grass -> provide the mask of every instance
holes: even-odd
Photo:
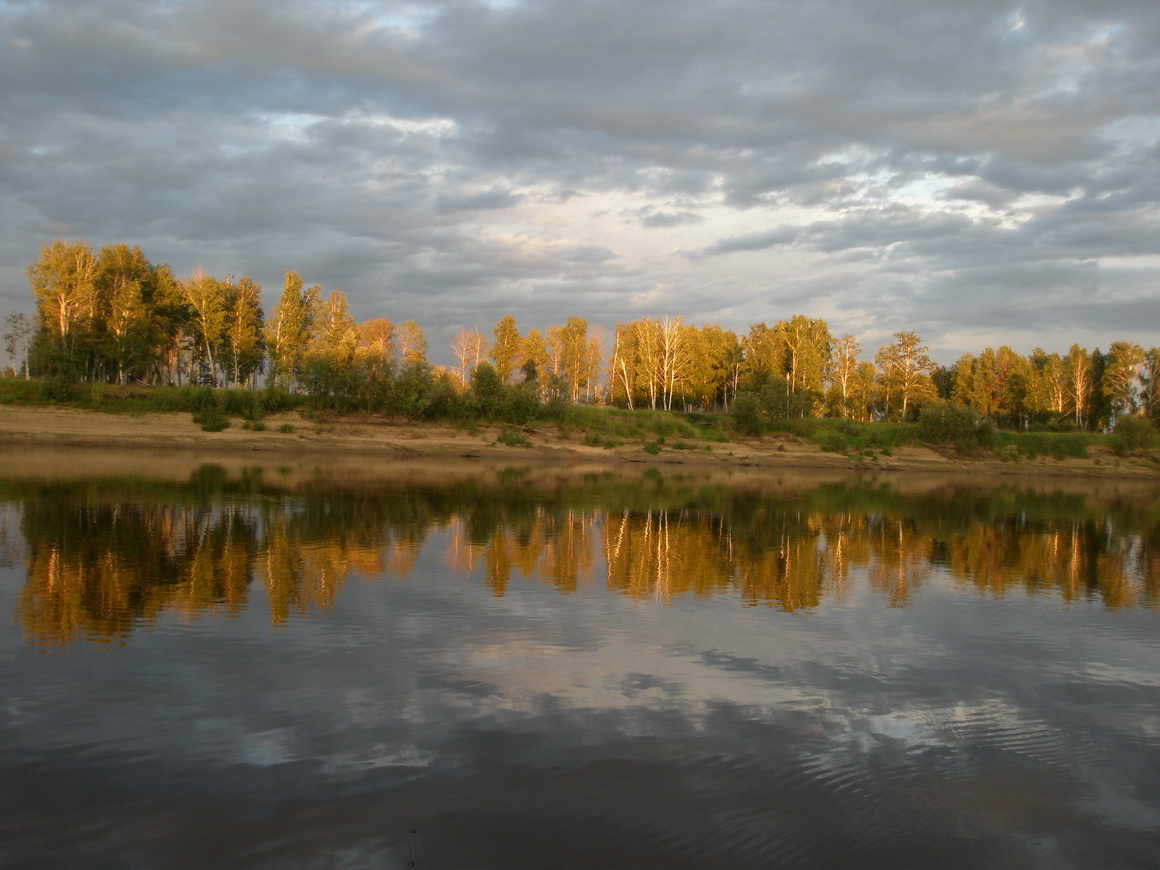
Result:
[[[203,431],[212,432],[221,431],[229,427],[230,423],[229,419],[217,410],[212,408],[194,412],[192,416],[193,422],[199,425]]]
[[[1073,432],[1021,432],[999,431],[995,433],[995,451],[1003,461],[1019,461],[1019,459],[1035,459],[1043,456],[1056,459],[1077,458],[1088,458],[1090,448],[1107,442],[1107,436],[1095,433]]]
[[[227,416],[256,422],[268,414],[303,406],[306,398],[268,390],[216,389],[205,386],[124,386],[108,384],[76,384],[68,388],[64,396],[54,401],[42,398],[41,381],[5,378],[0,380],[0,404],[59,404],[117,414],[137,414],[151,412],[200,412],[214,405]]]
[[[39,382],[30,380],[5,378],[0,380],[0,404],[32,404],[36,399],[39,388]]]
[[[875,451],[887,451],[913,442],[916,436],[913,425],[881,422],[866,422],[842,419],[802,418],[781,420],[774,424],[774,431],[785,432],[815,443],[824,451],[844,454],[852,453],[866,456]]]
[[[724,442],[733,440],[732,424],[726,416],[718,415],[657,411],[646,409],[633,410],[587,406],[573,406],[564,409],[557,423],[563,431],[584,433],[585,443],[595,446],[612,446],[626,442],[653,442],[663,445],[666,441],[683,442]]]
[[[531,443],[527,436],[517,429],[511,426],[503,425],[496,439],[497,443],[512,447],[530,447]]]

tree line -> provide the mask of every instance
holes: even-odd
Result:
[[[503,316],[487,335],[477,327],[459,331],[449,343],[457,366],[431,366],[426,338],[419,324],[378,318],[356,323],[342,291],[325,292],[287,271],[280,299],[267,317],[259,285],[249,277],[215,277],[200,269],[179,280],[166,265],[152,264],[137,246],[111,244],[94,251],[87,243],[57,240],[45,245],[27,272],[36,307],[34,317],[10,315],[4,342],[15,371],[64,383],[79,382],[258,387],[305,395],[317,406],[435,417],[468,396],[473,414],[501,418],[530,417],[542,403],[605,404],[632,409],[733,412],[740,419],[826,416],[859,420],[913,420],[922,406],[942,401],[960,405],[1007,428],[1103,429],[1124,413],[1160,422],[1160,350],[1115,340],[1105,352],[1074,345],[1063,355],[1036,349],[1024,356],[1005,346],[964,355],[951,366],[937,366],[919,335],[902,330],[866,360],[858,338],[848,333],[834,338],[824,320],[797,315],[772,323],[756,323],[743,335],[710,323],[697,328],[678,317],[646,318],[618,324],[609,336],[580,317],[522,334],[514,316]]]

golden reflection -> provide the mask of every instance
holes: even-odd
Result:
[[[207,472],[194,477],[188,489],[164,487],[131,493],[67,483],[43,485],[6,496],[4,540],[19,536],[27,576],[18,607],[27,638],[38,643],[68,643],[80,637],[117,642],[160,613],[232,616],[250,605],[255,583],[264,591],[273,625],[332,606],[348,578],[405,578],[413,573],[429,537],[438,531],[446,565],[455,573],[478,578],[497,597],[511,594],[513,581],[540,582],[567,594],[595,583],[629,598],[656,603],[728,595],[748,606],[768,606],[786,611],[813,610],[863,584],[889,606],[907,606],[937,567],[960,586],[994,598],[1020,590],[1075,601],[1096,600],[1111,608],[1154,607],[1160,602],[1160,518],[1128,504],[1123,510],[1089,511],[1082,501],[1023,495],[911,497],[880,489],[820,488],[811,499],[753,498],[726,491],[697,490],[695,499],[658,486],[642,493],[610,488],[623,502],[656,501],[658,506],[584,507],[512,489],[497,492],[405,489],[355,493],[324,490],[295,495],[215,491],[222,481]]]

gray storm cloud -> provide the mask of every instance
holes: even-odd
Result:
[[[698,0],[357,3],[121,0],[117,2],[0,2],[0,309],[31,310],[22,270],[53,237],[134,243],[181,274],[196,267],[256,277],[273,303],[285,269],[349,295],[356,316],[419,321],[435,349],[456,329],[514,313],[526,329],[578,315],[598,324],[666,313],[736,329],[805,312],[871,340],[901,327],[917,330],[943,359],[965,349],[964,340],[1062,349],[1073,340],[1101,346],[1120,338],[1156,345],[1160,189],[1160,7],[1151,2],[926,2],[826,0],[810,3]]]

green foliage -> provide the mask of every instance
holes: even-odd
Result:
[[[1010,432],[1000,431],[995,434],[995,446],[1001,456],[1012,459],[1017,455],[1027,459],[1034,459],[1040,456],[1048,456],[1056,459],[1077,458],[1088,458],[1088,448],[1099,442],[1102,436],[1079,432]]]
[[[657,455],[662,450],[661,445],[657,442],[652,442],[645,445],[643,449],[648,453],[652,455]]]
[[[218,410],[218,403],[214,393],[213,389],[207,386],[201,387],[192,387],[187,389],[188,403],[189,401],[188,409],[195,413]]]
[[[735,396],[731,410],[731,415],[737,430],[741,435],[754,436],[760,435],[763,429],[763,419],[761,401],[755,393],[749,392],[740,392]]]
[[[404,366],[395,383],[391,398],[391,409],[406,418],[414,420],[422,418],[426,411],[431,380],[427,370],[424,366],[413,364]]]
[[[192,416],[193,422],[199,425],[203,431],[212,432],[221,431],[229,427],[230,423],[227,417],[215,407],[195,412]]]
[[[583,442],[586,446],[595,447],[600,447],[606,449],[611,449],[619,443],[616,439],[593,432],[587,432],[584,437]]]
[[[926,443],[941,444],[954,444],[959,450],[990,449],[995,443],[995,428],[991,422],[980,417],[974,410],[946,401],[924,405],[920,410],[917,425],[918,438]]]
[[[40,380],[37,398],[52,402],[68,402],[72,397],[73,386],[76,382],[67,372],[58,370],[47,375]]]
[[[521,432],[517,429],[513,427],[504,425],[501,429],[496,439],[497,443],[512,447],[530,447],[532,442]]]
[[[1120,415],[1115,422],[1115,427],[1110,439],[1111,446],[1114,452],[1121,456],[1150,448],[1156,440],[1157,430],[1148,419],[1133,415]]]
[[[811,417],[814,404],[822,398],[820,393],[808,390],[791,392],[786,382],[779,377],[765,383],[759,394],[762,410],[766,417],[772,420]]]
[[[247,421],[259,421],[266,413],[262,393],[246,390],[226,390],[221,395],[221,404],[222,410],[226,415],[240,417]]]
[[[40,387],[39,382],[35,380],[17,379],[0,379],[0,400],[11,403],[16,402],[20,403],[33,401],[37,397]]]
[[[775,431],[783,431],[817,444],[827,452],[866,454],[877,450],[881,451],[911,443],[915,436],[915,428],[912,424],[862,421],[856,421],[844,418],[834,419],[804,418],[792,420],[784,420],[775,425]]]
[[[495,368],[489,362],[480,362],[472,373],[471,382],[471,391],[478,414],[485,419],[498,419],[502,417],[507,403],[503,380]]]
[[[278,431],[284,434],[292,434],[295,430],[293,425],[288,423],[284,423],[279,426]]]
[[[533,421],[541,415],[542,409],[537,391],[533,385],[521,384],[504,386],[506,403],[503,412],[503,418],[512,423],[523,424]]]
[[[440,419],[465,421],[473,417],[468,412],[468,407],[450,375],[444,373],[429,383],[422,414],[423,418],[430,420]]]
[[[682,438],[698,441],[707,436],[718,437],[718,430],[709,430],[690,421],[687,416],[675,412],[570,406],[558,423],[564,430],[584,432],[586,444],[591,440],[599,446],[610,446],[625,441],[638,441],[653,440],[663,443],[667,437]]]

